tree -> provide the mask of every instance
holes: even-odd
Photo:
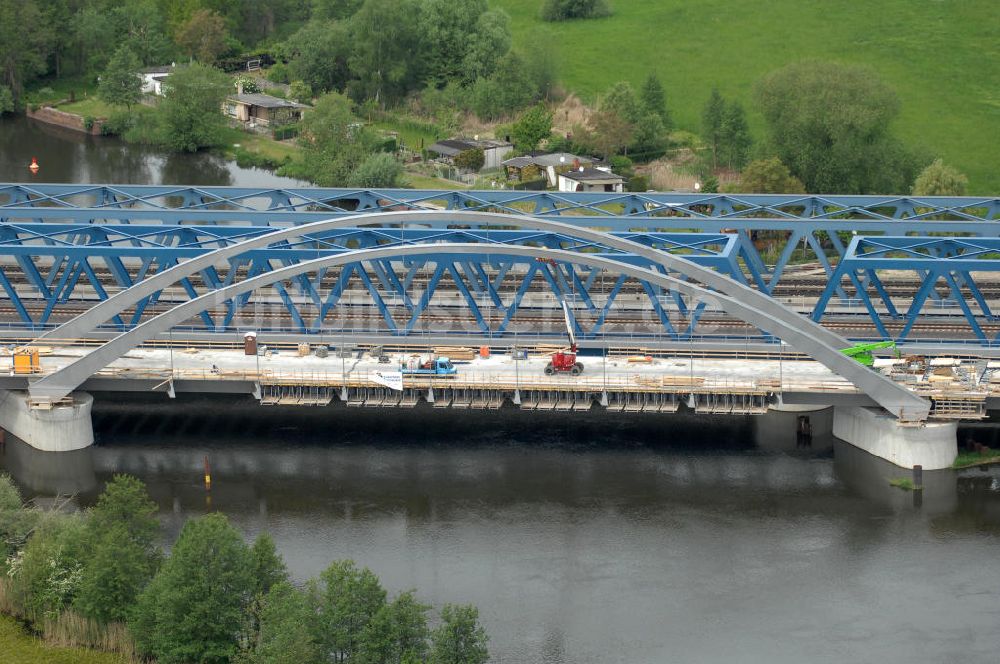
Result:
[[[924,169],[917,177],[912,191],[915,196],[965,196],[968,182],[967,177],[952,167],[945,165],[942,159],[938,158]]]
[[[27,542],[14,560],[8,562],[8,577],[10,581],[10,592],[28,620],[38,623],[56,617],[74,598],[79,588],[84,552],[81,544],[85,538],[82,521],[65,514],[49,513],[40,518]]]
[[[203,147],[222,144],[226,125],[224,116],[220,111],[222,102],[231,90],[231,82],[228,76],[213,68],[202,64],[194,63],[188,66],[178,67],[167,80],[164,97],[157,108],[156,113],[163,126],[163,133],[158,139],[171,150],[193,152]]]
[[[478,622],[478,610],[473,605],[454,605],[446,604],[441,610],[441,625],[432,632],[432,648],[430,661],[434,664],[485,664],[489,658],[487,645],[488,637],[485,630]]]
[[[362,161],[355,170],[348,183],[352,186],[363,188],[393,188],[399,186],[403,170],[402,164],[391,154],[383,152],[372,153]]]
[[[754,161],[747,165],[743,170],[736,191],[744,193],[769,193],[773,194],[796,193],[805,193],[804,185],[790,173],[789,169],[775,156],[770,158]]]
[[[144,66],[163,65],[173,49],[167,35],[163,16],[151,0],[130,2],[113,10],[111,14],[119,40],[125,43],[137,56]]]
[[[633,88],[628,82],[620,81],[612,86],[601,100],[600,111],[616,114],[628,123],[634,125],[638,122],[642,114],[641,106]]]
[[[7,0],[0,3],[0,82],[9,87],[15,99],[19,99],[25,83],[46,72],[51,40],[51,25],[46,22],[44,16],[35,0]]]
[[[289,170],[289,174],[311,179],[321,186],[345,186],[350,182],[359,166],[374,152],[375,139],[352,115],[350,101],[339,93],[329,93],[319,98],[314,108],[305,116],[300,124],[300,143],[303,147],[303,160],[294,166],[301,171]]]
[[[485,162],[485,155],[482,149],[477,148],[473,148],[461,152],[454,157],[454,165],[458,168],[470,171],[477,172],[482,169]]]
[[[648,160],[661,156],[665,151],[668,145],[667,133],[660,116],[655,113],[645,113],[635,126],[631,145],[631,149],[636,156]]]
[[[322,643],[324,652],[334,653],[340,662],[350,659],[358,650],[362,634],[369,622],[385,604],[386,594],[375,575],[368,568],[358,570],[352,560],[336,561],[320,574],[323,586],[319,594],[319,605],[318,618]]]
[[[509,18],[501,12],[488,12],[487,0],[466,0],[460,3],[449,0],[423,0],[420,6],[418,27],[422,37],[422,57],[423,75],[429,84],[439,87],[454,79],[468,83],[479,77],[492,75],[498,61],[510,48]]]
[[[551,135],[553,116],[543,104],[538,104],[524,112],[511,128],[511,133],[516,149],[524,152],[528,152],[536,149],[541,141],[546,139]]]
[[[313,92],[311,86],[303,81],[299,80],[294,80],[289,85],[289,98],[302,103],[307,103],[313,98]]]
[[[520,56],[514,51],[510,51],[501,60],[494,74],[488,78],[479,78],[473,86],[471,93],[473,110],[482,119],[495,120],[516,112],[534,101],[537,97],[537,90]]]
[[[579,18],[597,18],[612,15],[606,0],[545,0],[541,13],[542,19],[546,21],[558,21]]]
[[[711,149],[713,168],[717,168],[720,144],[722,135],[722,130],[725,113],[725,101],[717,88],[713,87],[708,100],[702,110],[702,126],[705,140]]]
[[[87,516],[86,533],[82,541],[84,552],[79,591],[74,604],[84,615],[103,622],[124,620],[141,590],[154,574],[160,561],[160,552],[157,544],[159,524],[156,518],[157,506],[149,497],[144,484],[134,476],[116,475],[108,484]]]
[[[250,550],[251,568],[254,584],[254,595],[265,595],[273,586],[288,580],[287,568],[281,556],[277,551],[273,538],[267,533],[263,533],[256,538]]]
[[[907,149],[889,133],[890,125],[899,112],[899,101],[895,93],[870,68],[814,61],[793,64],[768,74],[756,86],[755,97],[768,129],[768,147],[804,184],[809,192],[855,194],[900,192],[908,190],[921,166],[922,159]]]
[[[260,620],[259,632],[251,650],[236,660],[242,664],[320,664],[326,660],[321,654],[320,644],[314,633],[315,608],[306,594],[284,581],[273,586],[263,599]]]
[[[656,74],[651,72],[644,83],[640,91],[640,102],[645,112],[656,114],[662,121],[664,132],[669,132],[672,124],[672,120],[666,104],[666,96],[662,85]]]
[[[419,4],[414,0],[366,0],[359,11],[350,18],[349,31],[352,48],[348,62],[355,79],[348,84],[348,92],[352,99],[361,102],[371,99],[383,107],[400,98],[412,87],[419,87],[419,75],[420,59],[413,56],[420,51],[419,33],[413,29],[413,19],[419,15]]]
[[[487,11],[479,15],[473,32],[469,39],[463,62],[460,80],[464,83],[470,83],[481,77],[487,77],[493,74],[502,58],[510,51],[512,40],[510,29],[510,17],[503,11]]]
[[[745,112],[742,105],[734,101],[725,106],[722,122],[719,134],[719,145],[720,155],[728,168],[737,170],[743,167],[748,161],[752,144]]]
[[[107,65],[109,54],[109,45],[118,41],[111,15],[94,7],[84,7],[76,13],[72,21],[73,40],[77,49],[80,66],[88,71],[102,71]],[[121,47],[129,44],[122,43]]]
[[[192,13],[191,18],[181,26],[177,35],[177,42],[191,58],[196,59],[204,64],[214,65],[220,56],[227,50],[226,42],[228,38],[228,33],[225,19],[216,12],[206,9],[198,9]]]
[[[611,111],[601,110],[593,115],[591,119],[592,129],[592,136],[588,139],[595,145],[602,156],[607,159],[627,146],[632,142],[634,127],[626,120],[617,113]],[[581,137],[581,141],[587,141],[588,137]]]
[[[361,635],[359,650],[360,660],[366,664],[390,664],[413,663],[426,661],[428,646],[427,641],[429,634],[426,617],[429,607],[416,601],[413,591],[408,591],[399,595],[393,602],[382,607],[372,618]]]
[[[227,662],[236,652],[237,638],[254,584],[249,551],[242,538],[222,514],[213,513],[186,522],[168,559],[140,596],[130,627],[140,651],[154,656],[163,664],[187,662]]]
[[[88,550],[80,576],[80,585],[73,605],[84,615],[104,623],[125,620],[142,589],[154,575],[158,558],[158,552],[144,548],[133,540],[124,524],[113,524],[109,529],[99,534],[94,545]]]
[[[343,91],[350,77],[348,63],[350,42],[347,25],[340,22],[329,22],[313,20],[309,22],[293,35],[283,47],[284,55],[290,59],[289,68],[294,79],[303,81],[318,93],[333,91]]]
[[[132,105],[140,101],[142,93],[142,79],[140,73],[140,64],[137,58],[127,45],[123,45],[114,54],[101,77],[99,85],[99,94],[103,100],[112,105],[125,105],[130,113]]]

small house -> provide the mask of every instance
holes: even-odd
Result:
[[[454,159],[457,155],[470,150],[479,149],[483,151],[484,157],[484,164],[483,169],[496,169],[500,168],[503,158],[514,149],[510,142],[492,139],[483,139],[453,138],[436,142],[427,148],[428,152],[438,155],[437,160],[450,164],[454,164]]]
[[[140,70],[140,75],[143,81],[141,90],[144,95],[163,96],[163,83],[173,71],[174,65],[151,67]]]
[[[554,153],[534,152],[527,155],[510,159],[502,162],[508,179],[521,181],[525,180],[524,173],[526,168],[533,167],[546,177],[549,186],[555,188],[558,184],[558,177],[560,173],[574,169],[578,169],[582,166],[589,166],[593,164],[593,160],[568,153]]]
[[[260,93],[231,95],[227,98],[224,105],[224,111],[227,116],[239,122],[243,123],[246,128],[253,129],[258,127],[269,128],[297,122],[302,119],[303,109],[310,108],[303,104]]]
[[[580,166],[579,169],[569,171],[559,175],[559,191],[566,192],[623,192],[625,181],[623,177],[615,174],[608,170]]]

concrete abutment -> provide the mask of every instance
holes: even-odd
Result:
[[[66,452],[86,448],[93,444],[94,436],[91,415],[93,396],[84,392],[76,392],[71,395],[71,400],[54,404],[49,408],[34,408],[30,405],[28,393],[22,390],[0,390],[0,428],[4,429],[34,448],[41,451]]]
[[[880,409],[838,406],[834,409],[833,434],[840,439],[875,456],[885,459],[898,466],[908,469],[918,465],[927,470],[950,468],[957,454],[957,422],[927,422],[917,426],[902,425],[894,418]]]

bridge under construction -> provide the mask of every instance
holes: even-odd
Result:
[[[472,192],[293,190],[132,186],[0,185],[0,322],[11,360],[10,375],[0,377],[0,425],[43,449],[70,449],[90,444],[89,395],[120,391],[240,393],[266,406],[425,407],[580,411],[598,408],[639,415],[691,409],[697,413],[739,415],[835,407],[836,435],[902,466],[946,467],[954,457],[956,422],[984,418],[993,408],[1000,295],[991,274],[1000,267],[1000,199]],[[457,355],[454,375],[404,375],[400,384],[384,384],[409,357]],[[545,373],[546,358],[560,349],[567,331],[580,350],[581,376]],[[896,345],[868,368],[842,352],[857,342],[887,340]],[[251,354],[243,345],[248,334],[257,346]]]

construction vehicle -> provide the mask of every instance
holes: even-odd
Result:
[[[874,363],[873,351],[888,348],[896,349],[896,344],[893,340],[869,343],[860,343],[845,349],[840,350],[842,353],[854,359],[863,365],[873,369]],[[897,348],[896,353],[897,359],[901,354]]]
[[[578,349],[569,314],[568,307],[565,301],[561,301],[562,305],[568,338],[569,338],[570,346],[568,350],[561,350],[552,354],[550,362],[545,366],[544,373],[547,375],[552,375],[556,373],[569,373],[574,376],[581,374],[584,369],[583,364],[577,361],[577,351]]]
[[[422,358],[418,356],[411,356],[408,361],[401,366],[400,370],[403,375],[418,376],[453,376],[457,374],[457,369],[448,357],[440,357]]]

